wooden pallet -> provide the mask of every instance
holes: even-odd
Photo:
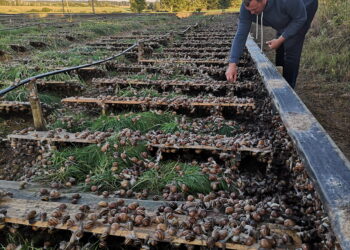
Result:
[[[7,210],[7,214],[4,220],[5,223],[24,225],[42,228],[54,228],[49,225],[48,221],[40,221],[40,212],[46,212],[49,218],[51,213],[56,210],[61,203],[57,202],[47,202],[23,199],[3,198],[0,202],[0,207]],[[54,227],[57,230],[69,230],[74,232],[82,228],[86,232],[90,232],[96,234],[107,234],[112,236],[129,237],[132,235],[139,239],[145,239],[152,238],[156,231],[156,227],[154,224],[148,227],[134,227],[131,231],[126,228],[121,227],[120,229],[114,231],[108,230],[106,224],[101,224],[97,223],[94,227],[87,229],[83,228],[85,220],[81,222],[76,222],[76,225],[69,227],[65,224],[60,223]],[[268,224],[272,232],[278,234],[287,234],[294,240],[294,246],[286,247],[288,248],[295,249],[295,247],[300,247],[302,242],[295,232],[292,231],[277,225]],[[191,245],[206,246],[206,243],[204,239],[198,239],[198,236],[194,241],[189,241],[177,236],[171,236],[166,233],[163,241],[175,244],[186,244]],[[255,249],[256,250],[260,248],[258,242],[251,246],[247,246],[240,244],[216,242],[215,246],[221,248],[241,250]],[[67,206],[63,213],[65,215],[71,215],[72,219],[74,214],[78,213],[80,205],[66,204]],[[25,216],[32,210],[36,211],[38,215],[36,220],[30,222]],[[179,221],[186,221],[190,218],[184,215],[178,215]],[[155,212],[146,211],[146,216],[155,217]],[[93,212],[97,212],[101,210],[100,208],[94,208],[90,206]]]
[[[242,152],[247,152],[256,153],[267,154],[271,152],[271,148],[258,148],[242,146],[238,148],[233,148],[225,147],[221,148],[212,146],[198,145],[184,145],[182,146],[174,144],[175,145],[155,144],[149,144],[149,146],[162,149],[166,149],[187,150],[200,150],[200,151],[204,150],[208,151],[227,152],[237,152],[235,151]]]
[[[94,78],[92,81],[93,84],[99,86],[122,85],[128,86],[132,85],[139,86],[137,85],[146,86],[160,86],[164,87],[168,86],[181,87],[209,87],[213,86],[221,88],[222,87],[234,87],[235,84],[229,84],[225,82],[221,81],[208,81],[204,80],[196,81],[166,80],[142,80],[126,79],[122,79],[119,77],[115,78]]]
[[[31,111],[31,107],[29,102],[25,102],[9,101],[0,101],[0,112],[20,111]]]
[[[21,140],[31,140],[45,142],[52,142],[73,143],[94,144],[100,143],[98,139],[94,139],[80,138],[75,135],[75,133],[70,133],[65,131],[57,132],[54,133],[54,137],[50,138],[48,136],[50,132],[48,131],[30,131],[25,134],[11,134],[6,137],[10,140],[16,139]]]
[[[147,59],[143,59],[138,61],[141,63],[150,64],[150,63],[159,64],[178,63],[189,63],[202,64],[221,65],[226,65],[228,61],[224,60],[195,60],[191,59],[187,60],[186,59],[176,60],[178,59],[172,60],[165,60]]]
[[[144,105],[142,104],[158,106],[156,105],[163,106],[168,106],[169,104],[170,103],[162,102],[138,101],[136,100],[132,101],[120,100],[117,98],[109,100],[109,99],[86,98],[82,97],[76,98],[77,97],[69,97],[71,98],[66,98],[61,100],[62,103],[94,103],[102,106],[107,104],[126,105]],[[255,103],[214,103],[202,102],[204,103],[198,102],[191,102],[188,106],[195,107],[246,107],[250,107],[254,108],[255,107]]]
[[[41,89],[58,89],[67,91],[71,91],[72,89],[75,91],[80,91],[84,89],[83,85],[81,85],[78,81],[72,80],[74,81],[42,81],[38,80],[36,83],[38,88]]]

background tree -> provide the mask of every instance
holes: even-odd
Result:
[[[166,10],[170,12],[173,12],[179,4],[179,2],[185,2],[182,0],[162,0],[160,1],[161,7],[161,8]]]
[[[231,6],[231,0],[218,0],[218,4],[219,8],[223,10],[223,11]]]
[[[216,9],[220,8],[218,6],[218,0],[207,0],[207,4],[206,7],[208,10],[211,9]]]
[[[130,7],[132,12],[135,12],[140,13],[145,9],[147,5],[145,0],[130,0]]]

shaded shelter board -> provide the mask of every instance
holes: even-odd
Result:
[[[259,72],[271,98],[285,125],[289,134],[294,142],[310,176],[316,184],[319,193],[330,218],[334,232],[338,239],[340,244],[343,249],[350,249],[350,164],[348,160],[323,128],[294,91],[280,74],[276,68],[261,51],[251,37],[247,39],[246,46]]]
[[[136,101],[130,100],[131,101],[119,100],[112,100],[92,98],[86,98],[82,97],[76,98],[69,97],[61,100],[62,103],[94,103],[102,105],[105,104],[109,104],[130,105],[139,105],[143,104],[158,105],[167,106],[170,104],[166,102],[156,101],[142,101],[134,100]],[[233,106],[242,107],[253,107],[256,105],[253,103],[236,103],[234,102],[230,103],[226,103],[196,102],[192,102],[191,101],[190,106],[218,106],[229,107]]]

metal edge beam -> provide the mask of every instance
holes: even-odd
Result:
[[[263,53],[250,36],[246,41],[246,46],[262,78],[264,84],[291,137],[294,142],[301,157],[311,178],[315,183],[324,205],[329,215],[333,230],[340,244],[343,249],[350,249],[350,163],[331,138],[294,91],[280,74],[275,67]]]

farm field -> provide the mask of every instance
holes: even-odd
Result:
[[[24,20],[3,24],[0,41],[1,59],[0,68],[1,90],[17,81],[42,73],[88,63],[123,53],[103,64],[91,65],[65,73],[34,80],[27,86],[20,87],[1,97],[0,106],[1,138],[0,151],[0,247],[13,249],[21,245],[27,248],[98,249],[214,249],[334,249],[339,246],[327,209],[313,179],[308,173],[298,150],[279,114],[250,53],[246,49],[239,63],[240,69],[237,83],[231,84],[226,83],[225,72],[232,38],[238,14],[208,15],[195,15],[181,19],[174,15],[154,14],[115,14],[78,17],[72,19],[54,17],[43,26],[32,20],[32,27],[16,28],[25,25]],[[35,100],[33,88],[37,88],[46,128],[41,131],[33,129],[32,107]]]
[[[10,14],[33,13],[62,13],[62,6],[43,5],[37,6],[1,6],[0,4],[0,13],[5,14]],[[95,7],[95,11],[97,14],[110,13],[130,12],[130,7],[128,6],[111,6],[107,7]],[[65,6],[65,12],[72,13],[92,13],[92,9],[91,6]]]

